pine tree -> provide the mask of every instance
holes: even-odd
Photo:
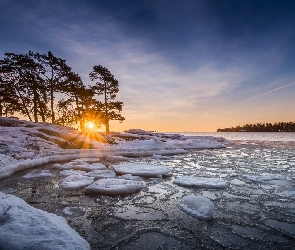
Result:
[[[119,113],[122,111],[123,103],[119,101],[115,101],[116,96],[119,91],[119,83],[114,77],[108,69],[100,65],[93,67],[93,71],[89,74],[91,81],[96,81],[95,85],[91,87],[95,94],[99,96],[103,96],[102,104],[101,106],[101,110],[103,113],[103,121],[106,127],[106,131],[107,135],[110,131],[109,126],[109,120],[118,120],[122,122],[126,119]]]

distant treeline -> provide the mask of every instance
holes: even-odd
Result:
[[[217,132],[295,132],[295,122],[278,122],[278,123],[271,124],[273,123],[265,123],[247,124],[242,126],[238,126],[234,127],[221,129],[219,128],[218,127]]]

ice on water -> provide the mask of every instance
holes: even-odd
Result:
[[[207,198],[200,196],[191,195],[187,195],[181,199],[178,205],[180,209],[184,211],[186,213],[201,220],[209,220],[213,218],[214,210],[214,205],[212,201]]]
[[[142,181],[143,179],[139,176],[134,176],[130,174],[124,174],[126,175],[122,175],[117,178],[121,179],[132,180],[138,181]]]
[[[23,176],[22,178],[28,179],[41,178],[54,177],[54,175],[48,170],[34,170],[30,172]]]
[[[110,170],[95,170],[91,171],[85,174],[87,176],[94,177],[95,179],[106,178],[113,178],[117,175],[116,174],[114,171]]]
[[[67,169],[65,170],[63,170],[59,172],[59,175],[62,176],[79,175],[83,175],[87,172],[85,171],[79,170]]]
[[[176,178],[174,181],[174,183],[178,185],[191,187],[216,188],[226,188],[228,187],[228,183],[220,179],[214,178],[201,177],[185,176],[181,176],[183,177]]]
[[[147,163],[128,163],[126,164],[114,165],[113,167],[115,171],[119,174],[128,174],[145,177],[149,177],[161,175],[166,175],[171,172],[170,168],[164,165],[158,165]]]
[[[106,169],[106,166],[101,163],[93,163],[89,164],[85,162],[81,161],[71,161],[71,162],[63,164],[59,164],[59,163],[53,165],[52,169],[67,170],[71,169],[74,170],[90,171],[95,170],[101,170]]]
[[[69,226],[64,218],[35,208],[29,205],[23,200],[14,196],[5,194],[0,192],[0,245],[1,249],[54,249],[58,250],[69,249],[90,249],[89,243],[85,240],[75,231]]]
[[[106,179],[100,179],[96,181],[92,184],[85,188],[85,192],[88,193],[108,194],[111,195],[122,194],[133,193],[142,188],[142,183],[138,181],[129,180],[121,179],[110,178]]]
[[[59,185],[60,185],[61,188],[71,190],[79,189],[87,186],[93,183],[94,181],[94,177],[92,177],[81,175],[70,175],[62,180]]]

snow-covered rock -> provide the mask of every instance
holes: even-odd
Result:
[[[90,245],[76,232],[69,226],[64,218],[35,208],[27,204],[21,199],[11,195],[0,193],[0,249],[53,249],[58,250],[71,249],[75,250],[90,249]]]
[[[209,220],[213,218],[214,210],[214,205],[212,201],[207,198],[200,196],[191,195],[187,195],[181,199],[178,205],[181,210],[190,215],[198,219],[203,220]]]
[[[226,188],[228,187],[228,183],[220,179],[214,178],[200,177],[186,176],[182,176],[184,177],[179,177],[174,180],[174,183],[178,185],[183,186],[206,188]]]
[[[48,170],[34,170],[21,177],[26,179],[43,178],[54,177],[54,175]]]
[[[139,176],[148,177],[162,175],[166,175],[171,172],[171,169],[166,166],[162,165],[157,165],[146,163],[127,163],[129,164],[125,164],[115,165],[113,166],[114,170],[119,174],[129,174]]]
[[[95,179],[108,178],[113,178],[117,175],[116,174],[114,171],[110,170],[95,170],[91,171],[85,174],[87,176],[94,177]]]
[[[133,193],[142,188],[142,183],[138,181],[129,180],[121,179],[109,178],[107,179],[100,179],[96,181],[91,185],[85,188],[85,193],[94,193],[111,195],[122,194]]]
[[[81,175],[70,175],[62,180],[59,185],[61,188],[71,190],[79,189],[87,186],[93,183],[94,181],[94,177],[92,177]]]

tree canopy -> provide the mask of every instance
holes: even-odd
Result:
[[[278,123],[271,124],[273,123],[265,123],[247,124],[242,126],[230,127],[232,128],[217,129],[217,132],[295,132],[295,122],[278,122]]]
[[[57,123],[64,125],[81,128],[79,130],[87,130],[86,126],[87,122],[90,122],[98,127],[103,123],[106,127],[106,132],[109,133],[109,120],[115,120],[123,121],[126,119],[120,114],[124,103],[114,100],[119,90],[117,81],[107,68],[100,65],[93,67],[93,72],[90,73],[90,79],[96,82],[94,86],[85,86],[81,77],[76,73],[66,64],[66,60],[54,56],[52,52],[42,54],[29,51],[27,54],[5,53],[4,59],[0,60],[0,116],[11,116],[18,113],[26,117],[31,121],[37,122],[39,121]],[[103,96],[102,100],[98,99]]]

